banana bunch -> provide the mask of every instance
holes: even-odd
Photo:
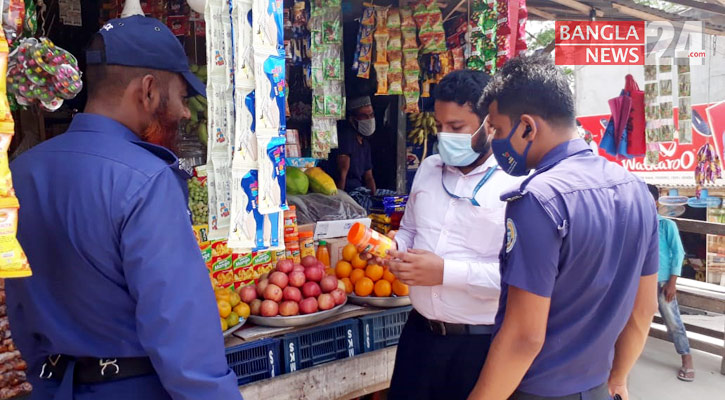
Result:
[[[203,145],[207,145],[208,135],[207,129],[208,109],[207,99],[199,95],[188,99],[188,107],[191,113],[190,119],[186,125],[186,131],[191,134],[195,133],[199,140]],[[191,65],[190,69],[202,82],[206,83],[207,79],[207,70],[206,66]]]
[[[427,139],[429,135],[436,135],[437,131],[435,119],[432,112],[422,112],[420,113],[413,113],[409,114],[409,119],[412,127],[408,134],[408,141],[417,145],[422,145]]]

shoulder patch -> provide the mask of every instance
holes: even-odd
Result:
[[[506,253],[509,253],[513,248],[516,242],[517,238],[517,232],[515,224],[511,218],[506,219]]]
[[[505,193],[500,196],[500,200],[506,202],[512,202],[519,199],[523,197],[524,191],[520,190],[517,190]]]

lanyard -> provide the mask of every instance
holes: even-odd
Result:
[[[480,205],[475,198],[478,192],[481,188],[490,178],[493,174],[499,167],[489,167],[485,174],[475,187],[472,194],[472,198],[458,196],[450,192],[446,187],[444,182],[444,178],[443,174],[444,170],[442,170],[441,179],[441,183],[445,192],[451,197],[455,199],[466,199],[470,201],[473,206],[479,207]]]

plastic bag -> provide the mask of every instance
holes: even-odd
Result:
[[[25,4],[23,0],[5,0],[2,12],[3,18],[3,28],[7,42],[11,45],[22,35],[26,9],[25,8]]]
[[[312,223],[319,221],[329,221],[350,219],[365,218],[367,215],[365,210],[347,194],[342,191],[338,190],[337,194],[331,196],[315,193],[305,195],[288,197],[289,203],[295,205],[297,214],[298,225],[302,225]]]

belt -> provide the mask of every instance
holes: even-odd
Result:
[[[74,360],[73,375],[73,383],[78,384],[95,384],[144,375],[155,374],[155,370],[149,358],[145,357],[123,358],[103,358],[75,357],[64,355],[54,355],[48,357],[42,366],[39,377],[42,379],[48,379],[62,381],[69,363]]]
[[[563,396],[551,397],[547,397],[525,393],[517,391],[508,400],[606,400],[610,399],[608,385],[605,383],[594,388],[583,392]]]
[[[489,335],[493,333],[494,329],[494,325],[474,325],[450,323],[435,320],[431,320],[423,316],[414,309],[410,313],[422,319],[424,323],[434,334],[443,336],[454,335]]]

